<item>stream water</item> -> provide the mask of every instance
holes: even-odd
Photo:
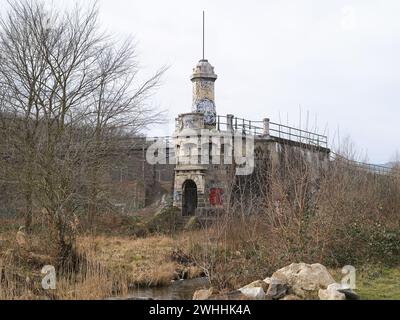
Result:
[[[180,280],[173,282],[170,286],[149,288],[140,288],[132,289],[127,299],[142,298],[149,298],[157,300],[191,300],[195,291],[200,289],[209,288],[209,283],[207,278],[195,278],[197,279]]]

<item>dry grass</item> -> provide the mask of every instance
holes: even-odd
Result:
[[[47,251],[42,248],[45,242],[38,234],[28,238],[26,249],[19,248],[15,240],[15,228],[1,233],[0,260],[0,269],[3,275],[0,284],[0,299],[59,299],[63,300],[84,299],[102,299],[115,296],[126,296],[131,288],[139,286],[160,286],[169,285],[173,279],[179,278],[183,272],[189,278],[194,278],[200,276],[201,270],[192,265],[184,265],[172,260],[171,253],[181,244],[185,242],[185,236],[175,239],[165,236],[153,236],[145,238],[140,238],[101,236],[88,236],[78,237],[77,244],[77,251],[80,258],[78,270],[57,275],[57,289],[53,291],[45,291],[41,289],[41,268],[46,264],[53,264],[52,257],[42,254]]]
[[[148,286],[165,285],[169,284],[175,277],[175,272],[179,267],[177,263],[171,261],[170,256],[173,250],[176,246],[176,242],[170,238],[165,236],[156,236],[152,237],[135,239],[120,237],[114,237],[110,238],[102,236],[92,238],[88,237],[80,238],[79,243],[80,250],[87,252],[97,261],[113,273],[116,274],[124,273],[131,284]]]
[[[232,224],[218,223],[208,229],[178,234],[175,238],[157,235],[145,238],[97,236],[92,237],[86,236],[78,238],[78,251],[82,259],[79,269],[72,274],[57,275],[57,289],[53,291],[45,291],[40,288],[40,270],[47,257],[33,252],[41,242],[39,239],[31,239],[29,251],[18,249],[13,243],[14,232],[4,232],[1,237],[4,246],[1,252],[0,267],[3,271],[3,279],[0,283],[0,299],[59,299],[63,300],[88,299],[94,300],[127,295],[132,286],[149,286],[168,285],[184,268],[189,278],[198,277],[203,269],[212,272],[213,285],[223,290],[237,288],[250,282],[270,275],[275,269],[293,261],[289,252],[285,252],[285,242],[276,240],[271,228],[265,233],[265,224],[261,224],[257,216],[247,219],[246,228],[239,227],[243,222],[231,220]],[[359,292],[363,298],[398,298],[398,287],[395,280],[399,269],[384,269],[386,272],[372,275],[362,272],[359,281]],[[171,253],[178,248],[191,254],[199,266],[183,265],[171,259]],[[321,262],[311,260],[306,262]],[[338,272],[337,279],[341,278]]]
[[[87,268],[87,272],[74,274],[72,278],[64,276],[57,283],[57,288],[54,294],[54,299],[65,300],[96,300],[103,299],[118,295],[123,296],[128,293],[128,288],[126,280],[122,274],[117,275],[108,273],[104,268],[97,268],[93,266]]]
[[[78,236],[77,251],[82,258],[79,270],[70,274],[59,275],[57,291],[51,293],[40,291],[37,285],[41,267],[49,258],[56,257],[53,245],[42,229],[36,231],[35,236],[29,239],[27,247],[22,249],[15,245],[15,234],[18,229],[18,223],[0,224],[0,268],[5,270],[3,279],[0,283],[0,299],[29,299],[38,297],[56,299],[101,299],[118,295],[125,295],[133,286],[155,286],[166,285],[183,274],[190,278],[198,277],[203,271],[210,278],[214,287],[223,290],[233,289],[270,275],[277,269],[293,262],[321,263],[333,269],[349,264],[358,267],[369,264],[380,264],[385,268],[398,266],[400,254],[399,196],[400,182],[397,178],[380,177],[349,168],[339,163],[323,175],[316,185],[309,173],[309,167],[286,167],[286,176],[279,176],[271,181],[259,184],[269,186],[264,190],[259,190],[256,197],[245,187],[243,195],[252,197],[249,202],[241,202],[239,206],[233,206],[212,225],[202,230],[165,235],[154,235],[138,238],[134,221],[128,219],[104,222],[104,229],[113,229],[109,234]],[[390,283],[396,279],[392,274],[386,280],[362,282],[365,294],[377,295],[373,287],[383,285],[391,289]],[[195,262],[196,266],[172,258],[172,252],[182,252]],[[25,281],[26,277],[33,279],[34,284]],[[114,230],[110,225],[120,226]]]

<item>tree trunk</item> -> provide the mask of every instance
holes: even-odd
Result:
[[[31,191],[27,191],[25,195],[26,204],[25,215],[25,229],[28,234],[32,232],[32,220],[33,212],[32,214],[33,208],[32,193]]]

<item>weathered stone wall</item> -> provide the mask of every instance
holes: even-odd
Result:
[[[174,176],[174,164],[159,164],[153,165],[148,162],[146,158],[146,151],[150,144],[146,143],[127,150],[127,156],[122,160],[117,163],[110,173],[110,183],[114,185],[114,202],[118,201],[121,205],[126,203],[128,211],[150,205],[154,201],[163,194],[172,192]]]
[[[150,165],[146,160],[146,149],[139,147],[130,150],[126,163],[126,167],[117,168],[113,171],[112,180],[116,183],[136,182],[135,187],[138,191],[140,199],[135,199],[135,204],[148,205],[161,193],[170,192],[173,196],[175,206],[182,208],[183,188],[185,181],[193,180],[197,187],[198,201],[196,215],[209,214],[221,208],[231,186],[234,165],[224,165],[224,155],[218,155],[220,164],[211,164],[205,165],[199,164],[201,160],[201,148],[204,141],[198,136],[188,139],[184,134],[175,138],[176,153],[178,164],[162,164]],[[268,170],[274,170],[280,167],[285,157],[295,160],[298,156],[310,163],[310,168],[315,168],[315,178],[319,173],[319,168],[327,166],[329,162],[329,150],[324,148],[316,147],[292,141],[270,137],[260,137],[255,139],[255,147],[254,154],[256,167],[268,165]],[[194,114],[188,118],[194,121],[188,126],[202,127],[202,119]],[[189,161],[192,154],[198,154],[197,163],[193,164]],[[190,143],[190,148],[185,147],[185,141]],[[210,157],[210,164],[216,158]],[[146,193],[140,189],[145,189]]]

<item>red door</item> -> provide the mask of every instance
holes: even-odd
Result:
[[[210,205],[214,207],[217,206],[222,206],[223,204],[222,198],[223,192],[224,191],[220,188],[213,188],[211,189],[210,190]]]

